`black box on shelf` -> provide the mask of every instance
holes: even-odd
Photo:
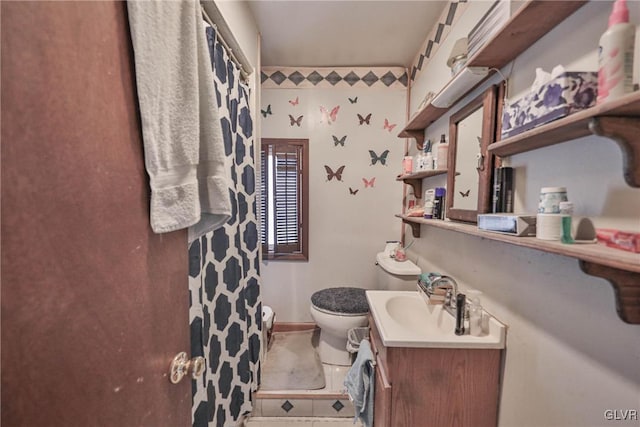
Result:
[[[499,167],[494,169],[492,195],[492,213],[512,213],[514,208],[513,206],[514,194],[514,181],[513,177],[514,173],[513,168],[509,167]]]

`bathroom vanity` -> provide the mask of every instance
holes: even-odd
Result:
[[[376,328],[375,323],[370,317],[370,329],[372,349],[376,358],[376,369],[374,419],[374,427],[449,426],[497,426],[500,365],[502,350],[492,349],[470,349],[387,347],[383,345]]]
[[[396,332],[387,330],[381,333],[379,324],[386,328],[391,322],[399,323],[387,316],[394,299],[384,296],[387,300],[376,302],[376,293],[369,300],[372,309],[369,318],[371,344],[376,363],[374,422],[374,427],[457,426],[480,427],[497,425],[501,360],[504,347],[504,325],[499,324],[498,341],[488,334],[485,340],[470,336],[456,337],[451,329],[452,339],[411,341],[412,330],[398,340],[388,338]],[[430,315],[433,319],[425,319],[424,323],[415,325],[415,331],[424,330],[426,335],[431,327],[425,323],[433,321],[442,322],[436,327],[449,329],[448,313],[438,313],[439,308]],[[401,296],[405,314],[412,312],[413,291]],[[419,303],[425,304],[417,296],[416,309],[420,309]]]

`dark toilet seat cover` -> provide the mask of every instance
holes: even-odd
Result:
[[[365,314],[369,312],[369,307],[366,298],[366,289],[349,287],[336,287],[321,290],[314,293],[311,298],[312,304],[319,309],[337,313],[352,314]]]

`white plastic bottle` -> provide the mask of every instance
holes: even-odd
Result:
[[[431,141],[427,140],[424,145],[423,149],[420,154],[419,163],[419,171],[432,170],[433,159],[431,153]]]
[[[443,170],[447,169],[448,153],[448,149],[449,145],[446,141],[446,137],[442,133],[440,143],[437,148],[437,162],[436,169]]]
[[[433,168],[434,161],[432,153],[430,151],[424,154],[424,170],[432,170]]]
[[[598,104],[618,98],[633,91],[633,70],[634,58],[635,26],[629,23],[629,12],[626,5],[626,0],[616,0],[609,18],[609,25],[607,30],[600,39],[599,54],[598,83],[598,95],[597,100]]]
[[[424,156],[425,158],[423,151],[419,151],[413,161],[415,166],[414,168],[414,172],[418,172],[424,170]]]

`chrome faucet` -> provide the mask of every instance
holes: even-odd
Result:
[[[453,278],[449,276],[443,275],[433,280],[430,285],[430,287],[434,293],[436,289],[446,289],[446,292],[444,302],[444,307],[451,315],[455,317],[456,311],[456,297],[458,293],[458,284]]]
[[[444,275],[436,278],[426,287],[420,286],[420,289],[429,297],[433,296],[436,292],[437,289],[446,289],[446,292],[443,303],[444,309],[456,319],[456,330],[459,330],[463,326],[458,324],[469,318],[468,308],[463,295],[462,296],[463,301],[461,306],[462,312],[458,314],[458,284],[452,277]]]

